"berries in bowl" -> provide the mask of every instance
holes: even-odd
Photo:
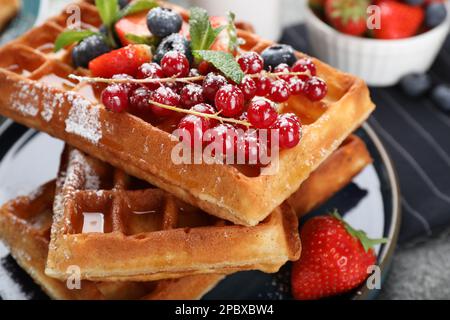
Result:
[[[369,85],[378,86],[388,86],[396,84],[403,76],[413,73],[422,73],[428,70],[435,59],[446,37],[450,24],[450,16],[447,2],[443,0],[401,0],[397,1],[383,0],[327,0],[323,1],[311,0],[305,11],[305,19],[313,53],[319,58],[338,68],[363,78]]]

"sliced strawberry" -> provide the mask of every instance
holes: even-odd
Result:
[[[99,77],[110,78],[114,75],[119,74],[127,74],[135,77],[139,68],[143,63],[150,62],[152,58],[150,46],[145,45],[128,45],[128,46],[115,50],[100,56],[93,60],[88,64],[93,77]]]
[[[127,45],[132,44],[126,37],[127,34],[132,34],[137,36],[146,37],[151,35],[151,34],[147,26],[146,20],[147,12],[142,12],[120,19],[115,25],[115,30],[123,46]]]
[[[211,50],[218,51],[229,51],[229,36],[227,31],[223,30],[218,36],[215,41],[211,47]],[[218,16],[214,16],[210,18],[212,28],[216,28],[227,25],[228,23],[227,19],[224,17]]]
[[[416,7],[401,3],[389,1],[391,2],[382,2],[378,4],[381,13],[380,20],[381,24],[379,29],[373,30],[374,37],[378,39],[398,39],[411,37],[417,34],[424,20],[424,11],[422,7]]]

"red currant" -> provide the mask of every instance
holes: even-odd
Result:
[[[283,63],[274,68],[274,73],[287,73],[291,72],[290,68],[287,64]],[[281,75],[277,77],[286,81],[288,81],[294,76],[290,75]]]
[[[206,75],[211,72],[213,72],[213,67],[210,63],[206,61],[203,61],[198,64],[198,70],[201,75]]]
[[[214,145],[215,149],[222,155],[226,156],[227,155],[234,155],[237,145],[238,137],[238,133],[235,127],[229,124],[222,123],[209,130],[208,129],[207,138],[204,139],[211,142],[210,143]]]
[[[212,115],[216,113],[215,109],[210,105],[205,103],[201,103],[194,106],[189,110],[192,110],[201,113],[208,114]],[[218,124],[218,120],[209,118],[208,119],[210,123],[210,127],[212,127]]]
[[[309,71],[311,75],[312,76],[316,76],[317,72],[315,64],[313,63],[311,59],[307,58],[301,58],[295,62],[291,69],[292,72],[304,72]]]
[[[120,83],[120,84],[123,88],[127,90],[128,94],[130,94],[133,90],[137,89],[140,85],[135,83],[128,82],[126,83]],[[112,76],[112,79],[125,79],[132,80],[135,79],[131,76],[127,74],[117,74]]]
[[[279,145],[280,149],[287,149],[292,148],[298,145],[300,141],[302,133],[302,128],[301,123],[297,116],[287,113],[289,114],[283,114],[278,116],[278,118],[275,122],[271,128],[279,130]]]
[[[244,109],[244,101],[245,103],[244,95],[241,90],[237,86],[233,85],[225,85],[217,91],[215,99],[215,104],[218,111],[220,111],[223,116],[229,117],[233,117],[241,115]]]
[[[128,97],[129,90],[126,85],[116,84],[112,84],[104,89],[101,95],[101,100],[107,110],[120,113],[127,110],[129,106],[129,102]]]
[[[171,89],[166,87],[159,87],[157,90],[153,91],[151,96],[151,100],[159,103],[171,106],[178,106],[180,103],[180,96]],[[150,104],[150,107],[154,114],[157,116],[163,117],[172,115],[173,111],[156,106],[157,105]]]
[[[277,119],[278,114],[274,107],[272,103],[266,100],[259,99],[261,100],[255,100],[251,102],[247,110],[247,116],[249,121],[253,126],[257,128],[266,129],[270,127]]]
[[[272,84],[270,92],[268,96],[269,99],[277,103],[281,103],[286,101],[289,99],[290,95],[290,91],[287,82],[283,80],[279,79],[280,80],[273,81]]]
[[[135,110],[133,111],[142,112],[149,110],[150,106],[149,101],[151,100],[152,96],[151,92],[148,88],[144,87],[140,87],[131,92],[131,93],[129,97],[130,106]]]
[[[205,99],[211,102],[214,102],[215,97],[218,90],[223,86],[227,84],[227,80],[222,76],[214,73],[211,73],[207,74],[203,82],[203,87]]]
[[[161,60],[161,67],[163,72],[166,77],[186,77],[189,73],[190,68],[188,60],[185,55],[180,52],[176,51],[168,51]]]
[[[265,96],[269,94],[272,86],[272,82],[271,79],[265,76],[261,76],[261,77],[255,79],[256,86],[257,88],[256,95],[259,96]]]
[[[181,102],[185,107],[189,108],[200,103],[204,103],[203,90],[202,86],[195,84],[186,84],[188,85],[184,86],[180,93],[181,98]]]
[[[257,89],[255,81],[251,78],[247,76],[245,76],[242,81],[239,87],[244,94],[244,97],[246,101],[249,101],[255,97]]]
[[[294,77],[295,78],[291,78],[288,83],[291,95],[297,95],[304,94],[305,92],[306,86],[306,82],[301,79]]]
[[[240,66],[244,73],[249,74],[254,74],[258,73],[262,71],[264,66],[264,62],[262,58],[258,53],[254,52],[247,52],[243,54],[238,58],[238,62]]]
[[[238,120],[248,122],[248,119],[247,112],[245,111],[237,118]],[[241,124],[235,124],[236,129],[240,129],[244,131],[246,131],[250,128],[245,125]]]
[[[163,78],[164,74],[160,66],[156,63],[143,63],[139,68],[137,74],[137,78],[140,79],[156,79]],[[161,84],[156,82],[154,83],[150,83],[144,84],[151,90],[156,90]]]
[[[197,145],[202,145],[203,135],[210,127],[210,123],[207,118],[202,117],[194,115],[187,115],[181,119],[178,125],[178,129],[185,131],[180,135],[182,142],[186,135],[190,138],[186,141],[190,141],[191,148],[195,146],[195,142],[198,141]]]
[[[321,79],[317,77],[312,77],[306,84],[305,92],[309,100],[314,101],[318,101],[324,98],[327,94],[328,90],[326,82]]]

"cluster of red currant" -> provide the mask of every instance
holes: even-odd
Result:
[[[310,59],[304,58],[298,60],[290,67],[286,64],[279,64],[272,73],[263,71],[265,62],[257,52],[245,52],[236,60],[245,74],[241,83],[237,85],[230,82],[211,65],[203,62],[195,69],[191,69],[186,55],[176,51],[166,53],[159,64],[154,62],[141,65],[136,75],[136,79],[152,79],[156,81],[141,83],[131,82],[110,84],[102,93],[101,99],[106,108],[115,112],[130,111],[134,113],[150,112],[157,117],[170,117],[175,111],[164,106],[179,107],[193,112],[180,119],[178,129],[185,130],[191,136],[191,144],[195,145],[193,137],[198,137],[203,145],[205,133],[212,130],[215,137],[221,137],[224,149],[224,154],[237,145],[230,137],[237,137],[236,131],[239,127],[246,132],[243,145],[246,158],[252,153],[259,153],[258,129],[278,129],[278,144],[280,149],[294,148],[301,140],[301,121],[293,114],[278,114],[276,104],[286,102],[291,95],[303,95],[313,101],[321,100],[327,93],[326,83],[316,76],[316,67]],[[134,79],[128,75],[115,75],[112,79]],[[218,119],[218,115],[225,120],[237,119],[234,124]],[[212,138],[211,143],[217,142]]]

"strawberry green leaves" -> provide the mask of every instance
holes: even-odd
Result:
[[[377,239],[372,239],[368,237],[366,233],[362,230],[357,230],[352,227],[346,222],[343,219],[336,210],[330,214],[332,215],[332,216],[342,222],[345,228],[349,234],[358,239],[359,239],[365,251],[367,252],[374,246],[378,244],[387,243],[389,239],[385,238]]]
[[[244,74],[239,65],[236,61],[233,55],[229,53],[220,51],[202,50],[194,50],[193,53],[195,58],[207,61],[223,73],[226,77],[230,79],[237,84],[240,84],[244,76]]]
[[[74,43],[76,43],[84,39],[98,33],[88,30],[68,30],[63,32],[57,37],[57,38],[55,42],[54,47],[55,52],[60,50],[61,49]]]
[[[211,25],[208,14],[206,10],[199,8],[195,7],[190,10],[190,18],[189,22],[190,30],[191,42],[191,46],[192,50],[208,50],[212,45],[215,41],[220,32],[226,28],[226,26],[222,26],[214,29]]]

